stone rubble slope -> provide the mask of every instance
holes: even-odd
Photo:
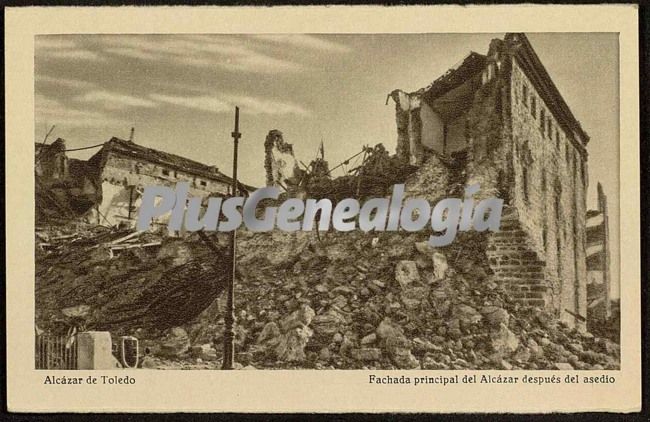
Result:
[[[541,308],[521,306],[510,299],[489,269],[485,252],[486,233],[462,233],[451,246],[443,248],[430,248],[423,234],[349,232],[345,233],[285,232],[252,233],[242,230],[238,236],[238,281],[236,285],[236,362],[244,368],[390,369],[619,369],[620,352],[616,342],[571,330]],[[108,329],[115,335],[134,334],[147,354],[141,366],[161,368],[218,368],[221,355],[224,300],[221,293],[225,284],[227,258],[214,255],[195,234],[185,239],[164,238],[158,250],[130,249],[111,259],[99,247],[83,247],[72,257],[37,273],[37,325],[51,330],[78,306],[85,306],[83,320],[88,327]]]

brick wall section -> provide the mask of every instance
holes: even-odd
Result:
[[[547,308],[551,305],[549,292],[550,288],[545,277],[545,263],[530,245],[530,239],[528,235],[522,228],[517,211],[509,208],[503,215],[500,232],[489,234],[486,253],[489,265],[493,272],[497,281],[504,284],[511,297],[514,301],[522,304]]]

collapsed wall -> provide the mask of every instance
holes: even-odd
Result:
[[[503,232],[489,243],[492,269],[511,285],[511,293],[519,302],[544,306],[568,323],[584,328],[587,314],[586,307],[585,218],[587,181],[585,144],[589,140],[573,117],[523,34],[508,34],[504,40],[493,40],[486,56],[472,52],[462,61],[427,87],[411,93],[395,90],[390,95],[396,103],[397,156],[419,167],[431,157],[437,160],[460,154],[465,156],[461,172],[466,185],[480,184],[481,189],[477,199],[495,196],[504,199],[509,220]],[[526,274],[539,271],[541,278],[533,283]]]
[[[265,160],[264,164],[266,175],[266,185],[269,186],[281,187],[286,190],[297,168],[297,162],[295,158],[292,145],[284,141],[283,135],[281,131],[275,129],[268,132],[264,143],[265,155]]]
[[[59,138],[50,145],[36,144],[35,169],[35,214],[37,224],[58,224],[81,218],[89,212],[102,199],[102,188],[91,165],[84,161],[69,158],[66,154],[66,144],[64,139]]]

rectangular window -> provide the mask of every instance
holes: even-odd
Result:
[[[528,90],[526,85],[522,83],[522,101],[524,106],[527,107],[528,105],[528,100],[527,102],[528,94]]]
[[[202,180],[200,182],[201,187],[202,186],[206,186],[207,184],[207,182]]]
[[[169,176],[170,172],[169,174],[169,170],[165,169],[162,169],[162,174],[166,176]]]
[[[560,205],[561,207],[560,198],[561,192],[556,191],[554,207],[555,205],[555,213],[556,221],[559,227],[560,221]]]
[[[177,171],[174,171],[174,177],[178,177],[178,175]]]
[[[556,129],[555,135],[556,141],[556,147],[558,150],[559,152],[560,146],[560,135],[559,130]]]
[[[557,267],[558,277],[561,278],[562,272],[561,250],[561,244],[559,234],[559,229],[556,238],[557,259]]]
[[[549,139],[552,139],[552,132],[553,126],[552,121],[549,117],[547,124],[547,135]]]
[[[544,135],[545,125],[545,120],[546,122],[545,115],[545,111],[544,109],[540,107],[540,130],[542,134],[542,136]]]
[[[525,166],[523,166],[523,176],[522,180],[523,184],[523,190],[524,198],[527,202],[529,200],[528,185],[528,168]]]
[[[536,117],[536,101],[535,97],[531,95],[530,101],[531,109],[530,107],[531,114],[535,119]]]

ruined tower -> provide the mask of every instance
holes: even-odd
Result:
[[[585,327],[587,304],[586,236],[587,146],[589,138],[563,99],[526,36],[520,33],[508,33],[503,40],[496,39],[491,42],[487,55],[470,52],[462,61],[426,87],[411,93],[395,90],[390,95],[396,103],[397,141],[397,155],[405,161],[421,166],[434,159],[439,167],[454,162],[454,157],[462,157],[462,172],[453,166],[447,167],[444,183],[481,184],[481,197],[496,196],[504,199],[506,207],[500,233],[492,233],[487,250],[493,272],[508,288],[513,298],[521,303],[544,307],[555,312],[562,320],[581,329]]]

